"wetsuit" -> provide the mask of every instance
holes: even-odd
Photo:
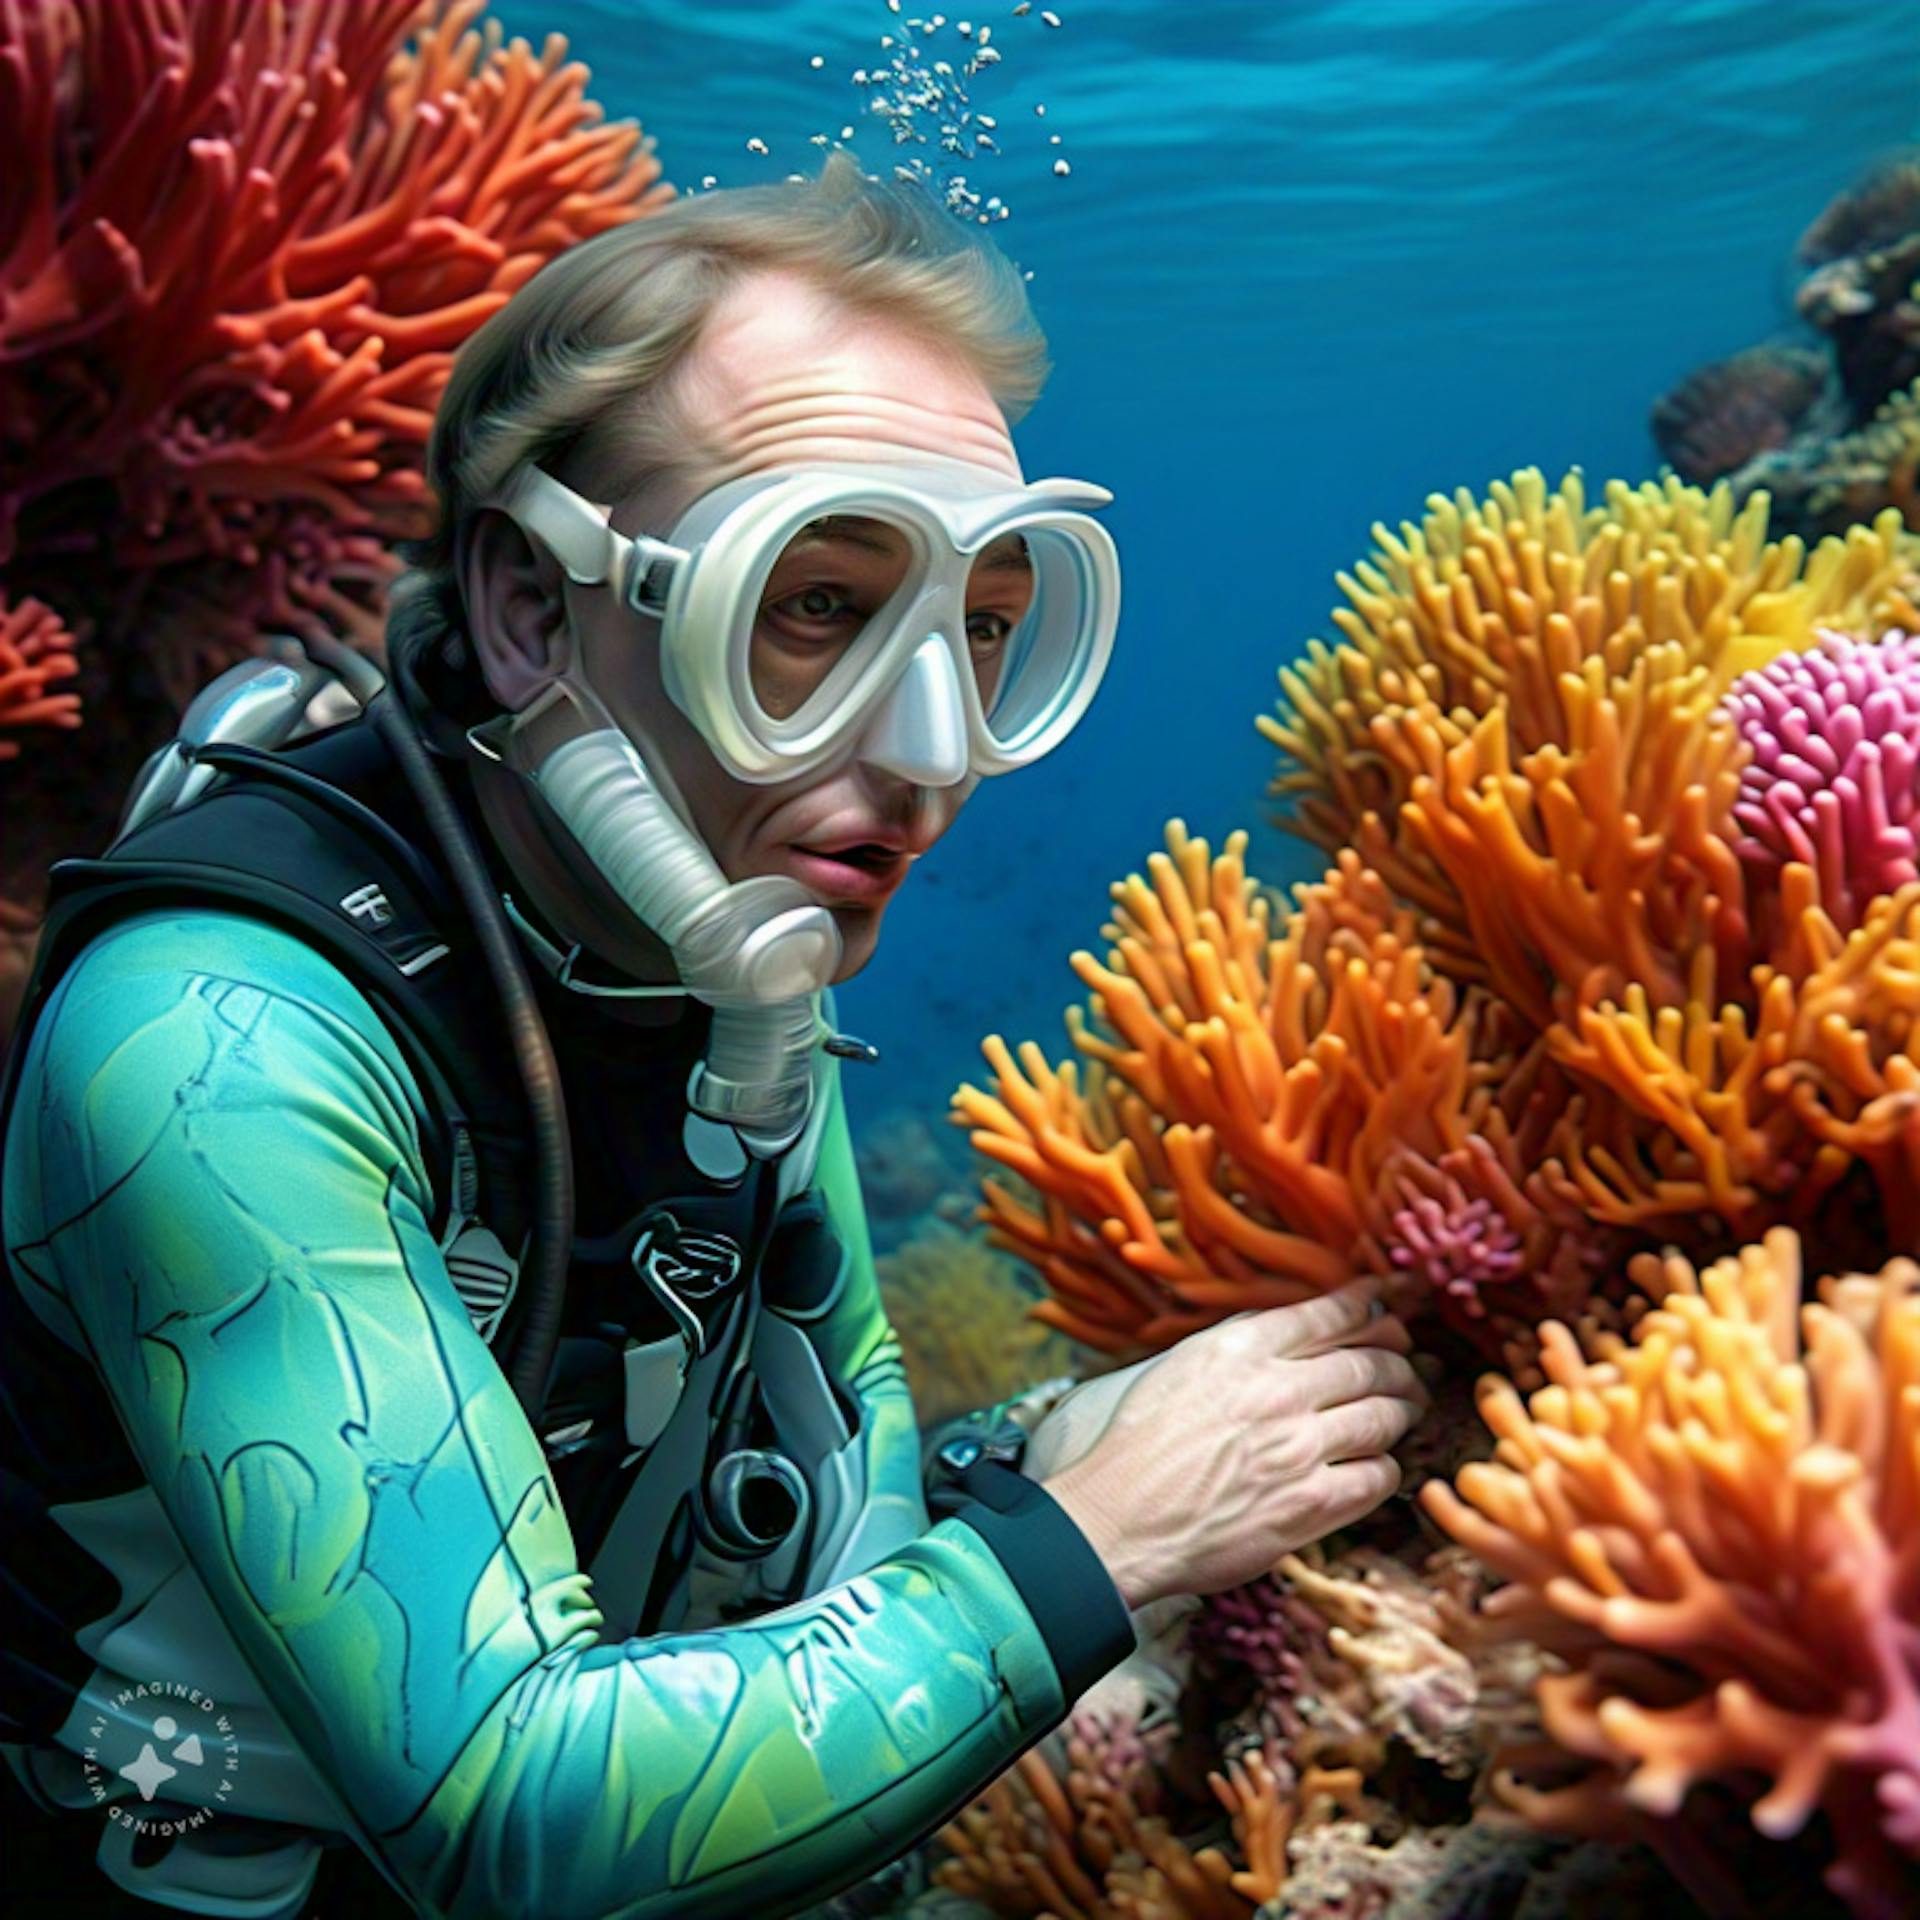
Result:
[[[59,979],[31,1032],[5,1137],[7,1642],[0,1672],[6,1759],[45,1804],[130,1806],[148,1790],[110,1759],[145,1748],[169,1773],[142,1804],[210,1812],[151,1867],[111,1821],[101,1863],[128,1888],[158,1875],[191,1912],[194,1887],[251,1887],[259,1914],[299,1912],[321,1844],[348,1835],[421,1913],[484,1916],[772,1915],[812,1903],[906,1850],[1058,1720],[1073,1697],[1132,1649],[1126,1614],[1096,1555],[1046,1495],[1000,1468],[973,1473],[947,1516],[929,1525],[912,1406],[874,1276],[833,1059],[818,1051],[814,1122],[777,1168],[781,1219],[746,1290],[759,1319],[736,1330],[757,1362],[771,1333],[812,1352],[852,1435],[835,1470],[861,1488],[858,1526],[772,1591],[692,1539],[688,1489],[710,1464],[700,1445],[671,1446],[684,1383],[646,1363],[665,1336],[619,1245],[660,1140],[678,1125],[702,1010],[661,1031],[614,1024],[572,995],[546,995],[575,1132],[582,1204],[560,1377],[536,1433],[489,1348],[422,1150],[433,1116],[416,1074],[368,1001],[338,968],[286,928],[226,910],[140,912],[92,940]],[[164,1709],[171,1738],[209,1718],[194,1758],[146,1731]]]

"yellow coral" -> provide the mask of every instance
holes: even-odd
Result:
[[[1580,1785],[1545,1792],[1507,1784],[1514,1802],[1542,1822],[1600,1822],[1622,1801],[1651,1814],[1674,1814],[1695,1782],[1757,1774],[1770,1784],[1752,1810],[1756,1827],[1776,1837],[1797,1832],[1817,1806],[1826,1812],[1842,1860],[1841,1889],[1877,1911],[1870,1888],[1901,1879],[1920,1854],[1920,1266],[1896,1259],[1879,1274],[1823,1280],[1817,1301],[1803,1305],[1799,1240],[1781,1228],[1698,1274],[1684,1258],[1643,1256],[1636,1279],[1663,1300],[1625,1339],[1595,1335],[1589,1357],[1561,1324],[1542,1329],[1547,1384],[1525,1401],[1502,1379],[1481,1382],[1481,1410],[1498,1439],[1496,1458],[1422,1490],[1428,1513],[1512,1582],[1486,1603],[1488,1618],[1561,1654],[1569,1670],[1539,1682],[1539,1703],[1550,1735],[1593,1770]]]
[[[1036,1299],[1015,1265],[978,1239],[949,1229],[928,1229],[878,1257],[875,1263],[889,1320],[899,1338],[917,1419],[928,1424],[989,1406],[1070,1369],[1072,1356],[1067,1344],[1031,1315]]]
[[[1817,623],[1865,627],[1913,617],[1914,547],[1894,510],[1808,552],[1797,538],[1768,542],[1764,493],[1736,511],[1726,486],[1706,494],[1675,481],[1606,487],[1604,505],[1590,506],[1577,473],[1550,492],[1538,470],[1523,471],[1480,503],[1465,491],[1432,498],[1421,526],[1375,527],[1376,557],[1338,580],[1351,605],[1335,613],[1344,644],[1311,643],[1302,662],[1281,669],[1282,711],[1258,722],[1288,759],[1273,790],[1294,800],[1293,824],[1324,848],[1352,846],[1425,916],[1420,935],[1458,979],[1489,979],[1539,1022],[1553,981],[1574,984],[1610,952],[1598,929],[1643,945],[1654,975],[1702,936],[1728,947],[1738,930],[1713,914],[1695,927],[1712,890],[1720,917],[1734,911],[1729,855],[1713,844],[1727,805],[1734,744],[1714,705],[1740,672],[1812,640]],[[1537,955],[1549,977],[1531,982],[1525,968]],[[1523,915],[1513,937],[1501,938],[1507,915]]]
[[[1556,1058],[1655,1124],[1621,1149],[1596,1141],[1570,1143],[1568,1171],[1594,1217],[1620,1224],[1679,1230],[1691,1215],[1711,1212],[1737,1234],[1752,1235],[1778,1219],[1809,1223],[1856,1165],[1865,1167],[1897,1245],[1920,1245],[1920,884],[1874,901],[1857,930],[1843,937],[1813,900],[1809,871],[1789,865],[1782,895],[1797,933],[1786,964],[1754,969],[1752,1007],[1714,1004],[1704,971],[1683,1008],[1658,1008],[1637,984],[1621,1000],[1586,1009],[1548,1037]]]

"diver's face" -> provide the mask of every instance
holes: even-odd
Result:
[[[1022,482],[1005,419],[976,371],[888,323],[849,313],[801,279],[767,273],[744,283],[717,309],[681,370],[680,405],[694,432],[679,468],[615,507],[612,523],[624,532],[666,535],[686,508],[712,488],[747,474],[828,464],[923,461],[928,455],[963,458]],[[845,946],[838,980],[855,973],[873,953],[884,911],[917,859],[947,830],[977,781],[971,774],[954,786],[922,786],[859,756],[782,784],[745,784],[731,776],[663,690],[655,634],[599,592],[568,596],[588,678],[625,729],[646,742],[684,796],[696,826],[729,880],[781,874],[799,881],[833,912]],[[797,711],[862,625],[900,583],[911,558],[903,535],[881,522],[846,515],[815,522],[780,556],[763,593],[751,651],[756,695],[774,717]],[[974,567],[968,598],[969,651],[977,681],[990,692],[1002,647],[1032,598],[1032,573],[1018,535],[987,548]]]

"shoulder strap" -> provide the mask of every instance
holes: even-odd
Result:
[[[524,1109],[472,934],[454,895],[426,854],[405,786],[372,727],[357,720],[273,753],[235,745],[202,747],[195,756],[224,775],[201,798],[134,829],[99,858],[61,861],[51,870],[48,913],[17,1028],[0,1109],[9,1101],[27,1033],[57,979],[91,938],[131,913],[170,906],[227,908],[282,925],[322,953],[354,982],[390,1031],[429,1103],[427,1152],[439,1233],[456,1213],[472,1213],[482,1185],[490,1222],[506,1246],[519,1245],[527,1224]]]

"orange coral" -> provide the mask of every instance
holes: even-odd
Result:
[[[1075,1337],[1113,1352],[1161,1344],[1240,1307],[1288,1303],[1346,1280],[1363,1222],[1358,1194],[1409,1139],[1440,1149],[1472,1083],[1470,1036],[1452,989],[1432,979],[1411,939],[1411,920],[1356,863],[1302,894],[1300,911],[1276,934],[1272,901],[1244,871],[1245,834],[1232,835],[1219,859],[1175,821],[1148,872],[1116,885],[1109,961],[1076,952],[1072,965],[1094,992],[1094,1015],[1115,1037],[1070,1014],[1075,1044],[1094,1061],[1084,1091],[1074,1065],[1051,1066],[1031,1043],[1016,1058],[996,1035],[983,1045],[996,1074],[993,1092],[960,1087],[954,1111],[980,1151],[1018,1174],[1040,1197],[1031,1207],[997,1181],[986,1186],[988,1216],[997,1239],[1036,1262],[1057,1296],[1038,1311]]]
[[[1436,974],[1414,936],[1414,917],[1350,854],[1320,883],[1298,889],[1296,909],[1275,925],[1275,900],[1244,871],[1245,833],[1234,833],[1217,859],[1176,820],[1148,873],[1115,885],[1108,960],[1077,952],[1071,963],[1092,991],[1091,1018],[1069,1012],[1072,1039],[1091,1064],[1049,1064],[1037,1046],[985,1041],[993,1089],[959,1088],[954,1114],[979,1151],[1020,1177],[1032,1200],[990,1178],[984,1212],[996,1240],[1035,1263],[1055,1295],[1035,1311],[1076,1338],[1113,1353],[1156,1347],[1236,1310],[1295,1301],[1348,1280],[1362,1264],[1405,1276],[1410,1304],[1436,1286],[1441,1309],[1497,1353],[1516,1320],[1499,1296],[1511,1285],[1521,1324],[1539,1317],[1542,1286],[1555,1309],[1574,1310],[1591,1284],[1591,1262],[1565,1232],[1573,1224],[1553,1157],[1576,1109],[1536,1052],[1516,1060],[1497,1010]],[[1456,1223],[1470,1208],[1498,1227],[1472,1244]]]
[[[1641,1259],[1637,1280],[1663,1299],[1630,1337],[1595,1336],[1588,1356],[1564,1325],[1542,1329],[1547,1385],[1525,1400],[1496,1377],[1481,1382],[1481,1410],[1498,1439],[1496,1458],[1422,1490],[1428,1513],[1512,1582],[1485,1604],[1489,1619],[1560,1654],[1568,1669],[1538,1683],[1548,1733],[1592,1772],[1574,1786],[1545,1791],[1508,1783],[1509,1798],[1541,1822],[1605,1823],[1617,1805],[1670,1816],[1697,1781],[1758,1775],[1770,1784],[1752,1809],[1761,1832],[1790,1836],[1820,1807],[1837,1844],[1834,1883],[1865,1914],[1907,1912],[1920,1876],[1920,1266],[1897,1259],[1877,1275],[1827,1279],[1804,1306],[1797,1236],[1777,1227],[1763,1241],[1698,1273],[1680,1256]]]
[[[1556,1029],[1550,1040],[1557,1058],[1657,1124],[1624,1152],[1598,1143],[1570,1145],[1567,1169],[1597,1219],[1677,1231],[1693,1214],[1711,1213],[1745,1236],[1777,1220],[1813,1222],[1857,1165],[1867,1170],[1895,1244],[1920,1245],[1920,884],[1873,901],[1860,927],[1844,937],[1815,902],[1810,870],[1790,863],[1783,876],[1783,910],[1798,934],[1782,964],[1754,968],[1751,1014],[1740,1004],[1716,1006],[1703,973],[1684,1008],[1657,1008],[1637,985],[1622,1000],[1580,1010],[1571,1029]]]
[[[1044,1748],[1031,1750],[937,1837],[950,1856],[934,1870],[939,1883],[1017,1920],[1251,1920],[1255,1907],[1276,1897],[1287,1875],[1286,1843],[1300,1811],[1356,1802],[1362,1785],[1358,1771],[1309,1769],[1291,1793],[1292,1768],[1255,1747],[1208,1775],[1210,1788],[1229,1817],[1240,1867],[1217,1846],[1193,1850],[1174,1835],[1160,1807],[1158,1777],[1144,1763],[1114,1771],[1075,1719],[1065,1740],[1065,1771],[1059,1770]]]
[[[80,696],[73,691],[50,692],[48,684],[72,678],[78,672],[73,640],[51,608],[29,597],[10,609],[0,597],[0,727],[45,726],[72,728],[80,726]],[[17,741],[0,738],[0,761],[16,757],[21,749]]]

